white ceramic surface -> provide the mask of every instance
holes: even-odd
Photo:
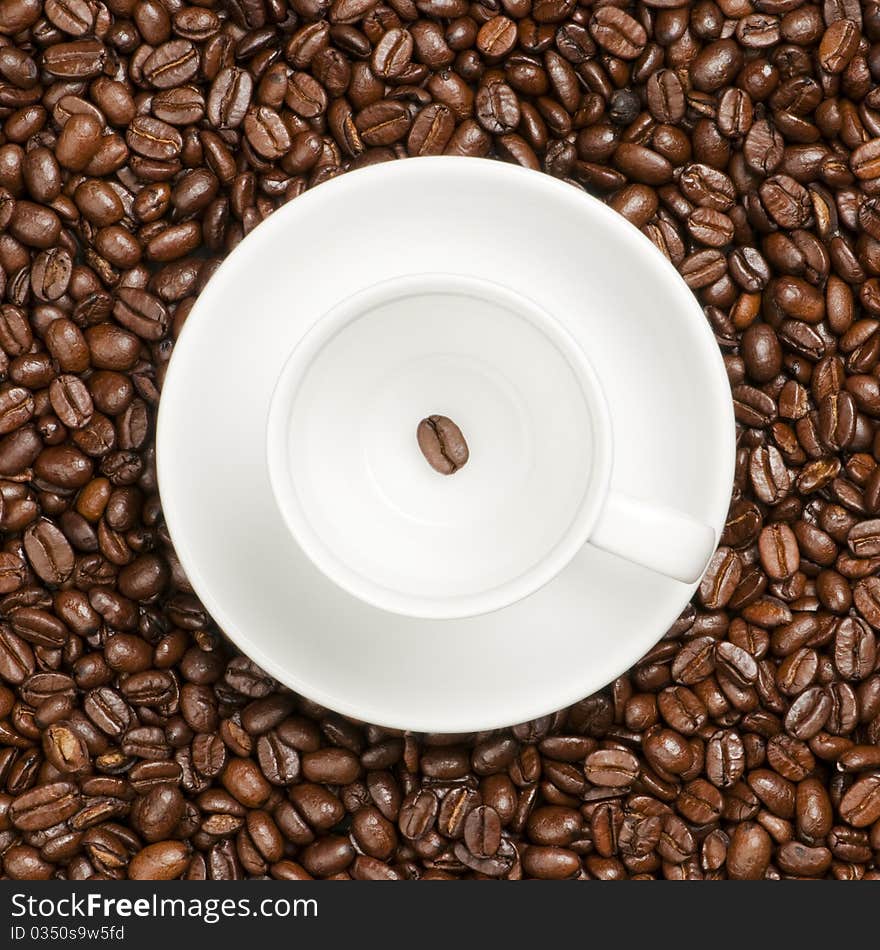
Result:
[[[608,492],[615,434],[602,388],[581,346],[558,320],[524,297],[488,281],[448,274],[427,274],[382,281],[341,302],[313,325],[286,362],[270,404],[267,438],[269,475],[277,504],[297,543],[327,577],[353,596],[382,609],[422,619],[456,619],[502,609],[531,594],[557,575],[595,532],[600,547],[688,582],[700,576],[715,545],[715,530],[669,508],[661,510]],[[448,415],[463,427],[471,459],[454,477],[442,476],[427,465],[414,436],[419,420],[433,413]]]
[[[586,544],[564,570],[535,594],[495,613],[455,620],[419,620],[380,610],[344,592],[317,570],[288,530],[273,497],[266,462],[266,423],[273,391],[288,357],[321,316],[373,285],[420,273],[453,274],[497,283],[556,317],[588,355],[608,402],[616,438],[611,490],[658,515],[641,523],[646,536],[668,529],[667,514],[679,512],[719,533],[728,507],[734,460],[732,408],[723,363],[704,316],[687,287],[651,243],[601,203],[548,176],[485,160],[433,158],[390,163],[347,174],[315,189],[278,211],[230,255],[196,303],[176,346],[163,391],[158,430],[158,468],[165,515],[181,561],[202,601],[226,633],[265,670],[292,688],[340,712],[387,726],[436,731],[469,731],[527,720],[575,701],[610,681],[653,645],[680,612],[694,588]]]

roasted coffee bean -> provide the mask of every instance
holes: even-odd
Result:
[[[26,832],[37,831],[52,827],[69,818],[79,809],[81,801],[79,791],[73,783],[63,781],[45,785],[39,785],[17,796],[10,805],[9,816],[12,826]]]
[[[758,499],[766,504],[774,504],[782,500],[789,493],[791,486],[791,476],[779,451],[773,446],[761,446],[751,453],[749,472],[753,489]]]
[[[850,19],[843,18],[832,21],[823,34],[819,46],[819,60],[823,68],[830,73],[839,73],[843,71],[852,59],[858,47],[860,36],[858,24]]]
[[[72,429],[81,429],[91,420],[94,409],[92,398],[87,387],[79,377],[71,375],[62,375],[53,380],[49,388],[49,397],[56,414],[63,424]]]
[[[746,370],[751,378],[760,384],[767,383],[778,375],[782,367],[782,349],[777,336],[772,328],[764,324],[757,323],[750,326],[742,336],[742,353]]]
[[[832,855],[829,849],[825,847],[810,847],[799,842],[786,842],[780,847],[777,859],[780,869],[785,873],[811,877],[823,876],[830,866],[832,861]]]
[[[562,806],[543,806],[534,810],[529,816],[527,826],[527,833],[530,841],[535,844],[544,845],[567,846],[574,842],[580,834],[583,826],[583,819],[580,813],[575,809]]]
[[[705,780],[697,779],[685,786],[676,803],[677,810],[681,813],[684,818],[694,824],[707,824],[718,819],[721,815],[723,806],[723,796],[715,787]]]
[[[787,524],[777,523],[765,527],[761,532],[758,543],[761,563],[768,576],[776,580],[782,580],[791,576],[798,570],[800,563],[800,557],[797,539],[793,531]]]
[[[732,504],[729,511],[722,538],[722,544],[735,548],[739,548],[756,538],[761,525],[761,515],[759,509],[752,503],[742,500],[738,500]]]
[[[468,446],[459,428],[453,421],[442,415],[432,415],[422,420],[417,427],[417,439],[420,450],[431,467],[440,474],[449,475],[453,474],[466,464],[469,458]]]
[[[540,879],[557,880],[571,877],[577,872],[579,865],[579,860],[576,852],[563,848],[548,846],[530,845],[522,855],[523,870],[528,874]]]
[[[34,571],[47,583],[58,585],[69,579],[74,569],[74,556],[69,544],[61,531],[50,521],[42,519],[27,529],[23,538],[25,552]]]
[[[466,819],[464,833],[464,839],[469,851],[475,856],[481,858],[489,858],[496,854],[501,844],[501,821],[496,811],[488,806],[481,805],[471,811]]]
[[[731,549],[722,547],[717,550],[710,562],[700,586],[700,597],[704,605],[709,609],[717,609],[725,606],[733,594],[740,580],[742,569],[739,557]]]
[[[814,737],[825,725],[831,713],[831,698],[822,686],[812,686],[794,700],[785,718],[785,727],[789,734],[798,739],[806,740]]]
[[[707,711],[705,705],[691,690],[684,686],[672,686],[664,690],[657,698],[657,704],[660,712],[666,722],[674,729],[684,735],[693,735],[707,720]]]
[[[741,737],[735,731],[723,730],[714,734],[710,739],[706,748],[706,773],[709,780],[713,785],[719,788],[727,788],[735,784],[741,777],[745,768],[745,752]]]
[[[280,731],[273,730],[259,737],[256,744],[257,757],[264,775],[272,785],[288,785],[295,781],[299,778],[301,770],[301,759],[298,750],[284,739]]]
[[[0,678],[13,685],[19,686],[35,672],[35,659],[33,651],[29,645],[6,625],[0,625]]]
[[[99,119],[88,112],[72,114],[62,129],[55,147],[55,155],[59,164],[66,169],[73,171],[84,171],[100,149],[102,129]]]
[[[476,117],[482,127],[489,133],[502,134],[513,132],[520,122],[521,110],[517,96],[508,84],[499,79],[480,86],[475,96],[475,107]]]
[[[860,777],[847,791],[840,802],[839,808],[841,816],[848,824],[856,828],[861,828],[873,824],[880,815],[880,773],[870,772]]]
[[[764,877],[772,856],[772,841],[769,835],[758,823],[744,822],[735,827],[728,850],[726,864],[727,871],[731,879],[744,880],[759,880]]]
[[[714,641],[711,637],[694,638],[686,644],[674,659],[671,672],[674,679],[684,685],[692,685],[704,679],[712,674],[715,668],[715,658]]]
[[[327,782],[331,784],[348,784],[353,781],[359,776],[361,769],[360,764],[356,756],[347,750],[329,748],[312,752],[307,752],[302,758],[303,775],[309,780],[316,782]]]
[[[407,135],[412,124],[409,112],[402,102],[386,99],[367,105],[356,117],[355,126],[365,145],[382,147],[392,145]]]
[[[169,323],[169,316],[166,308],[159,299],[146,291],[135,288],[121,288],[118,292],[118,297],[113,309],[113,315],[122,326],[144,339],[159,340],[166,331]]]
[[[688,771],[693,764],[693,751],[690,745],[681,735],[670,729],[656,729],[648,733],[643,744],[643,750],[650,765],[661,775],[679,775]]]
[[[210,123],[217,128],[235,128],[240,125],[250,104],[253,91],[253,79],[247,71],[234,66],[230,66],[219,71],[211,86],[207,101],[207,116]],[[292,109],[296,107],[289,101]]]
[[[441,103],[433,103],[420,111],[414,120],[407,141],[407,147],[409,152],[414,155],[441,155],[449,142],[455,129],[455,123],[453,115],[449,108]]]
[[[815,842],[824,839],[830,831],[833,823],[833,810],[829,796],[823,785],[818,779],[808,778],[798,784],[797,791],[797,825],[800,835],[808,841]]]
[[[291,141],[289,132],[278,114],[272,109],[266,106],[261,106],[245,114],[244,127],[247,139],[256,152],[264,158],[270,160],[276,160],[280,158],[290,149]]]
[[[834,643],[834,664],[841,676],[849,680],[864,680],[873,672],[876,661],[876,638],[867,624],[855,617],[846,617],[837,624]]]
[[[623,59],[635,59],[641,52],[647,40],[647,36],[644,29],[638,22],[622,10],[612,7],[597,9],[590,21],[590,32],[597,43],[613,55]]]
[[[52,248],[37,255],[31,267],[31,287],[35,296],[39,299],[47,302],[57,300],[64,295],[68,288],[72,272],[73,263],[69,252],[63,248]]]
[[[479,793],[473,789],[465,786],[457,786],[448,791],[440,805],[437,818],[437,829],[445,838],[454,839],[461,839],[464,834],[465,823],[469,814],[480,802]]]
[[[374,74],[383,79],[394,79],[398,77],[406,70],[410,63],[414,48],[414,44],[412,36],[407,30],[399,28],[392,28],[383,35],[373,48],[371,60],[371,64]]]
[[[402,834],[408,839],[417,840],[429,832],[435,821],[438,813],[439,807],[438,801],[434,793],[429,790],[423,789],[416,792],[410,793],[400,806],[399,825]]]
[[[237,800],[247,807],[258,808],[262,806],[269,797],[271,787],[251,760],[242,758],[233,758],[229,762],[221,777],[222,784]]]
[[[199,58],[198,51],[188,39],[176,39],[162,44],[152,51],[141,67],[143,78],[156,88],[167,89],[177,86],[182,86],[196,76],[199,66]]]
[[[393,824],[385,818],[377,808],[370,806],[366,806],[357,810],[352,818],[352,835],[361,851],[376,859],[385,860],[391,857],[397,844],[397,835]]]
[[[638,774],[638,762],[635,756],[628,752],[621,750],[608,749],[610,750],[598,750],[587,757],[584,767],[584,775],[593,785],[612,787],[627,787],[633,782]]]
[[[167,840],[147,845],[136,853],[128,864],[127,875],[130,880],[172,880],[182,876],[190,859],[190,851],[185,842]]]

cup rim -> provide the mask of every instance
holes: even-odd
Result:
[[[424,620],[456,620],[502,610],[540,590],[564,570],[589,539],[605,503],[613,470],[614,444],[611,414],[599,378],[580,344],[560,322],[534,300],[499,283],[474,276],[441,271],[402,275],[369,285],[341,300],[320,316],[287,357],[272,391],[266,423],[266,463],[274,501],[290,534],[314,566],[331,581],[355,598],[387,612]],[[503,302],[550,340],[575,374],[592,426],[591,471],[575,514],[567,530],[546,555],[518,576],[486,591],[440,599],[410,594],[383,587],[351,568],[326,545],[310,523],[307,512],[296,495],[290,470],[287,432],[291,409],[309,368],[323,349],[340,333],[380,303],[401,299],[418,292],[479,294],[480,290]]]

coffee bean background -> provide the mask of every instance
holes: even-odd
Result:
[[[469,459],[469,447],[459,427],[446,416],[432,415],[421,420],[416,431],[418,445],[425,459],[434,470],[443,475],[452,475],[465,465]]]
[[[876,878],[880,832],[880,102],[880,3],[855,0],[592,0],[197,0],[3,0],[0,13],[0,858],[8,878],[625,878]],[[193,302],[224,254],[283,202],[348,169],[411,155],[484,155],[542,170],[605,198],[668,255],[703,305],[727,364],[739,428],[735,492],[722,542],[692,603],[658,646],[607,689],[555,715],[491,733],[465,736],[403,735],[349,721],[285,691],[226,643],[190,588],[169,543],[156,486],[153,427],[165,367]]]

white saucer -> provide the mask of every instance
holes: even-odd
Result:
[[[389,727],[442,732],[466,732],[508,725],[555,711],[601,688],[639,659],[673,623],[695,589],[586,545],[557,578],[523,601],[495,613],[458,620],[417,620],[378,610],[344,592],[317,570],[293,541],[274,503],[266,466],[266,422],[273,389],[289,353],[317,319],[345,298],[381,281],[415,273],[448,272],[494,281],[537,301],[578,339],[601,380],[614,421],[617,444],[612,489],[685,512],[721,531],[728,508],[734,468],[734,421],[724,364],[700,307],[672,266],[645,237],[600,202],[549,176],[482,159],[424,158],[382,164],[332,179],[280,209],[231,254],[201,294],[176,345],[160,403],[157,443],[159,478],[165,517],[182,565],[200,598],[224,632],[264,670],[292,689],[341,713]]]

